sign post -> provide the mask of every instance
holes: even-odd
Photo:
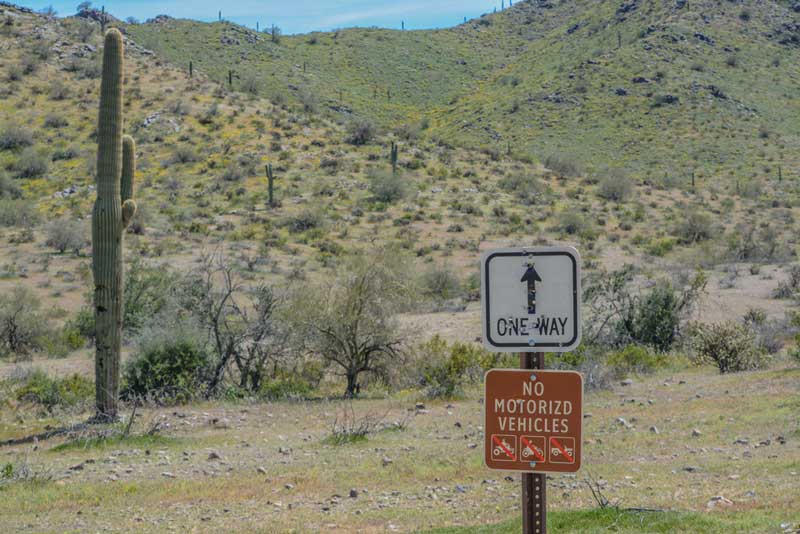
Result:
[[[485,378],[485,462],[490,469],[522,472],[522,534],[546,534],[546,472],[575,472],[580,468],[583,383],[581,375],[574,372],[545,371],[544,352],[567,352],[579,346],[581,335],[580,255],[573,247],[533,247],[500,249],[485,252],[481,262],[482,339],[487,349],[496,352],[519,352],[520,371],[491,369]]]
[[[522,517],[522,534],[544,534],[546,530],[546,513],[547,509],[546,488],[546,473],[523,473],[521,477],[522,481],[521,501]],[[544,352],[532,353],[520,352],[520,369],[545,369]]]

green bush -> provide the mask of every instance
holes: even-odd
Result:
[[[496,366],[501,356],[487,352],[481,347],[475,344],[457,343],[450,345],[437,335],[419,348],[420,362],[422,366],[420,382],[427,396],[431,398],[454,398],[462,395],[464,386],[478,381],[486,370]]]
[[[33,136],[31,131],[23,127],[13,124],[6,124],[0,132],[0,150],[18,149],[19,148],[27,147],[33,144]]]
[[[377,201],[381,202],[390,203],[400,200],[407,196],[409,192],[409,182],[400,174],[396,174],[385,170],[372,168],[368,172],[369,190]]]
[[[522,173],[512,173],[502,178],[498,184],[504,191],[515,194],[521,202],[527,205],[533,205],[543,202],[548,190],[536,176]]]
[[[299,233],[314,229],[319,229],[325,226],[327,222],[323,211],[319,209],[306,208],[299,213],[289,217],[285,220],[284,225],[293,233]]]
[[[14,166],[17,178],[35,178],[43,175],[48,171],[50,159],[49,155],[42,149],[37,149],[34,147],[29,147],[24,149]]]
[[[93,309],[89,307],[84,307],[76,314],[74,318],[70,319],[64,327],[65,331],[68,331],[76,333],[83,339],[93,342],[95,335],[95,317]],[[74,334],[70,334],[69,337],[74,340]]]
[[[657,354],[653,353],[645,347],[633,344],[626,346],[623,350],[612,353],[608,357],[608,364],[613,370],[615,377],[623,377],[632,374],[648,374],[653,372],[662,367],[666,364],[666,357],[662,354]]]
[[[686,244],[691,244],[707,240],[713,236],[714,231],[711,218],[708,214],[699,211],[695,209],[689,209],[684,212],[675,228],[675,234],[681,243]]]
[[[376,127],[372,122],[366,119],[354,119],[348,123],[347,128],[348,135],[347,138],[347,142],[356,146],[368,144],[376,134]]]
[[[23,193],[21,188],[0,169],[0,199],[20,199]],[[0,211],[4,210],[5,204],[0,204]],[[0,213],[0,219],[2,219],[2,215]]]
[[[313,390],[312,386],[307,382],[298,378],[292,377],[286,377],[265,382],[262,386],[259,392],[259,396],[267,400],[279,400],[301,398],[308,398],[311,394]]]
[[[24,379],[23,383],[16,393],[17,400],[39,404],[51,411],[56,407],[67,408],[90,403],[94,397],[95,391],[93,382],[86,377],[76,374],[63,378],[52,378],[40,369],[36,369]]]
[[[606,200],[618,202],[623,201],[630,196],[633,190],[633,182],[625,172],[620,169],[612,169],[605,172],[599,181],[598,192],[599,196]]]
[[[658,257],[662,257],[673,250],[676,243],[676,239],[667,237],[668,238],[656,239],[649,242],[645,249],[648,254]]]
[[[0,198],[0,226],[6,227],[17,226],[32,226],[36,223],[38,216],[32,203],[25,200],[12,198]]]
[[[12,355],[18,357],[28,356],[33,352],[42,350],[50,332],[50,326],[46,316],[41,311],[41,303],[35,294],[29,289],[23,286],[17,286],[13,290],[0,292],[0,357]]]
[[[46,244],[62,254],[68,250],[73,252],[78,256],[81,250],[89,244],[88,233],[88,227],[81,221],[66,217],[62,217],[51,221],[45,226]]]
[[[174,272],[162,265],[149,265],[137,257],[125,268],[124,315],[124,326],[130,332],[135,332],[144,326],[166,308],[178,283],[178,277]]]
[[[547,157],[546,157],[543,163],[545,167],[562,177],[577,177],[584,173],[581,165],[575,156],[564,154],[553,154]]]
[[[732,321],[726,323],[702,325],[697,325],[694,330],[693,343],[698,356],[703,361],[716,364],[721,373],[735,372],[758,369],[764,367],[769,361],[769,357],[763,352],[758,347],[755,333],[745,325]]]
[[[176,325],[165,325],[146,331],[141,335],[138,348],[131,360],[125,365],[121,395],[123,399],[146,398],[167,403],[182,403],[187,402],[205,392],[211,369],[211,359],[206,349],[200,341],[203,335],[187,323]]]
[[[556,225],[556,229],[570,235],[576,235],[587,239],[594,236],[594,229],[592,223],[580,213],[571,209],[567,209],[559,213]]]
[[[680,309],[680,299],[677,292],[671,284],[663,282],[657,285],[639,301],[633,312],[633,321],[628,330],[635,342],[652,347],[658,351],[666,351],[670,349],[676,338],[680,325],[681,318]]]
[[[442,266],[438,266],[430,269],[422,274],[420,282],[424,295],[428,298],[437,302],[443,302],[460,297],[463,293],[461,282],[458,277],[452,270]]]

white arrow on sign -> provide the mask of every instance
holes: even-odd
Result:
[[[481,272],[482,327],[484,345],[490,350],[498,352],[565,352],[573,350],[579,345],[581,337],[581,318],[580,255],[574,247],[531,247],[498,249],[487,251],[482,255]]]

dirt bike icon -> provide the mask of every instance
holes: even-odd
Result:
[[[531,456],[534,456],[534,452],[531,448],[527,447],[523,450],[522,454],[523,458],[527,458]],[[542,455],[542,451],[537,449],[538,455],[540,458]]]

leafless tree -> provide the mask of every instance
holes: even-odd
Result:
[[[352,398],[360,391],[359,376],[363,373],[384,374],[387,365],[403,356],[402,337],[395,314],[408,306],[413,292],[409,283],[407,263],[399,254],[387,251],[378,251],[353,258],[341,265],[336,276],[296,293],[293,307],[293,320],[304,341],[304,346],[311,354],[320,356],[335,366],[346,379],[345,397]]]
[[[222,251],[202,255],[199,265],[187,278],[183,295],[183,307],[196,318],[203,329],[207,332],[215,360],[206,392],[208,396],[214,395],[228,374],[244,389],[255,393],[259,390],[265,376],[276,374],[280,365],[290,356],[289,337],[286,328],[276,313],[283,301],[269,286],[259,286],[251,290],[245,286],[237,272],[236,266]]]

